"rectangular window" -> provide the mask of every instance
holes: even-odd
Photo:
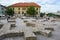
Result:
[[[13,9],[14,11],[14,8]]]
[[[20,14],[20,11],[17,13]]]
[[[20,10],[20,8],[17,9]]]
[[[4,13],[3,10],[2,13]]]
[[[35,13],[38,14],[38,12]]]
[[[24,14],[24,12],[21,13]]]
[[[3,8],[0,9],[3,10]]]
[[[35,9],[38,10],[38,8]]]
[[[26,10],[26,8],[22,8],[22,10]]]

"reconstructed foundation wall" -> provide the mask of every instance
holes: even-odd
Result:
[[[3,38],[15,37],[23,36],[24,35],[23,31],[22,33],[10,33],[4,34],[0,36],[0,40],[5,39]]]

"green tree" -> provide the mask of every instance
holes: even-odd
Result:
[[[59,18],[60,18],[60,15],[54,15]]]
[[[45,14],[46,13],[40,13],[40,17],[43,17]]]
[[[31,7],[28,7],[26,12],[27,14],[27,15],[31,16],[35,16],[36,15],[36,11],[34,7],[33,6],[29,6]]]
[[[45,15],[49,16],[56,16],[56,15],[52,13],[49,13]]]
[[[14,15],[14,10],[13,12],[12,8],[8,8],[10,7],[6,8],[5,12],[6,12],[7,15],[12,16]]]

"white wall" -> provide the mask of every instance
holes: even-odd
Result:
[[[5,8],[0,5],[0,14],[3,14],[5,13],[4,9]],[[2,10],[2,8],[3,8],[3,9]],[[4,13],[2,13],[2,12],[3,12]]]

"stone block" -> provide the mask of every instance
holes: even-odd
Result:
[[[15,19],[10,18],[9,20],[8,18],[8,22],[16,22]]]
[[[24,36],[25,40],[36,40],[36,35],[32,32],[24,32]]]
[[[54,28],[47,27],[46,29],[45,27],[45,30],[49,30],[54,31]]]
[[[24,20],[24,23],[29,22],[26,20]]]
[[[35,27],[35,24],[31,23],[26,23],[26,26],[30,26]]]
[[[48,30],[40,30],[40,34],[44,35],[45,36],[50,37],[52,33],[52,31]]]
[[[36,40],[36,37],[26,37],[25,40]]]

